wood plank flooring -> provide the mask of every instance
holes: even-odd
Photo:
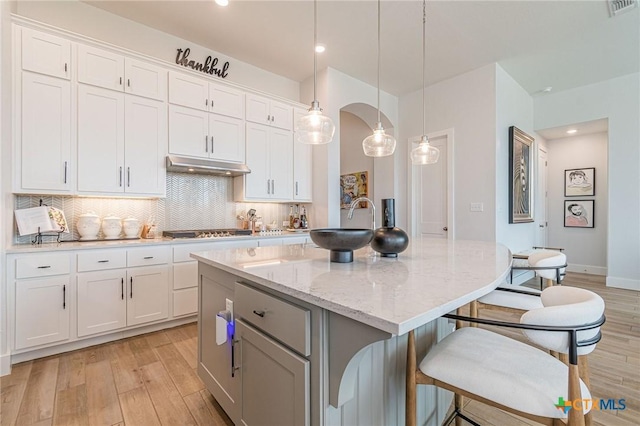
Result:
[[[107,425],[112,426],[191,425],[227,426],[232,424],[196,375],[197,327],[194,323],[171,329],[14,365],[11,375],[0,378],[0,425]],[[592,393],[597,398],[624,398],[628,408],[623,411],[595,411],[594,416],[595,424],[605,426],[638,426],[640,417],[640,292],[607,288],[602,277],[582,274],[568,274],[563,284],[586,288],[596,292],[605,298],[607,321],[603,328],[603,338],[590,358]],[[469,400],[465,408],[466,413],[484,426],[530,425],[534,423]],[[482,316],[500,319],[515,319],[514,314],[484,309]],[[519,332],[501,331],[521,340]]]

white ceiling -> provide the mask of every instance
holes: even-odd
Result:
[[[572,137],[577,137],[595,133],[608,132],[608,119],[600,119],[587,122],[577,123],[570,125],[535,131],[543,138],[548,141]],[[571,129],[577,132],[570,134],[566,132]]]
[[[496,61],[532,95],[551,85],[554,92],[640,71],[640,13],[638,8],[610,19],[606,0],[506,1],[429,1],[427,5],[427,85],[470,71]],[[227,8],[218,7],[212,0],[190,1],[110,1],[85,1],[92,5],[209,48],[223,54],[298,81],[303,81],[313,74],[313,2],[309,0],[287,1],[259,1],[231,0]],[[342,1],[318,0],[318,41],[327,45],[327,51],[318,57],[318,69],[329,66],[376,86],[377,2],[368,0]],[[422,1],[383,0],[381,7],[381,89],[398,96],[420,89],[422,85]]]

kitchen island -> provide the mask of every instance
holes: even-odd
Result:
[[[367,248],[356,251],[353,263],[341,264],[329,262],[329,251],[310,245],[299,245],[195,253],[191,256],[199,261],[199,374],[216,399],[236,424],[256,424],[273,420],[273,424],[404,424],[404,384],[405,332],[418,328],[418,349],[423,352],[451,330],[449,323],[439,317],[488,293],[504,280],[510,268],[511,254],[504,246],[487,242],[414,239],[407,250],[396,259],[378,257]],[[419,398],[419,420],[439,425],[451,400],[444,392],[427,387]],[[224,336],[217,324],[224,318],[230,321]],[[227,341],[217,345],[216,338]]]

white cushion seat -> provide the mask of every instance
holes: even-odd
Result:
[[[531,346],[487,330],[473,327],[465,327],[452,333],[432,348],[419,365],[419,369],[428,376],[502,405],[533,415],[563,419],[568,417],[563,411],[555,407],[560,396],[568,397],[568,366],[546,353]],[[590,399],[591,395],[584,382],[580,381],[582,399]]]
[[[536,274],[544,278],[553,280],[557,279],[557,270],[553,267],[563,267],[566,263],[566,255],[561,252],[553,250],[546,250],[535,250],[528,258],[528,263],[530,267],[548,267],[552,269],[539,269],[535,270]],[[560,268],[560,274],[564,275],[565,268]]]
[[[518,285],[502,284],[499,288],[484,296],[478,299],[479,302],[485,304],[504,307],[526,311],[543,307],[542,301],[540,297],[541,291],[539,290],[523,287]],[[524,294],[508,290],[526,291],[529,294]],[[501,288],[508,291],[500,290]]]

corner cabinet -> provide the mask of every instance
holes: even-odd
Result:
[[[166,155],[166,105],[162,102],[86,85],[78,85],[78,170],[77,185],[79,193],[147,195],[164,196],[166,189],[164,159]]]
[[[247,123],[246,128],[246,163],[251,170],[250,174],[234,178],[234,195],[237,201],[247,200],[288,201],[293,199],[293,139],[292,132],[259,124]]]

